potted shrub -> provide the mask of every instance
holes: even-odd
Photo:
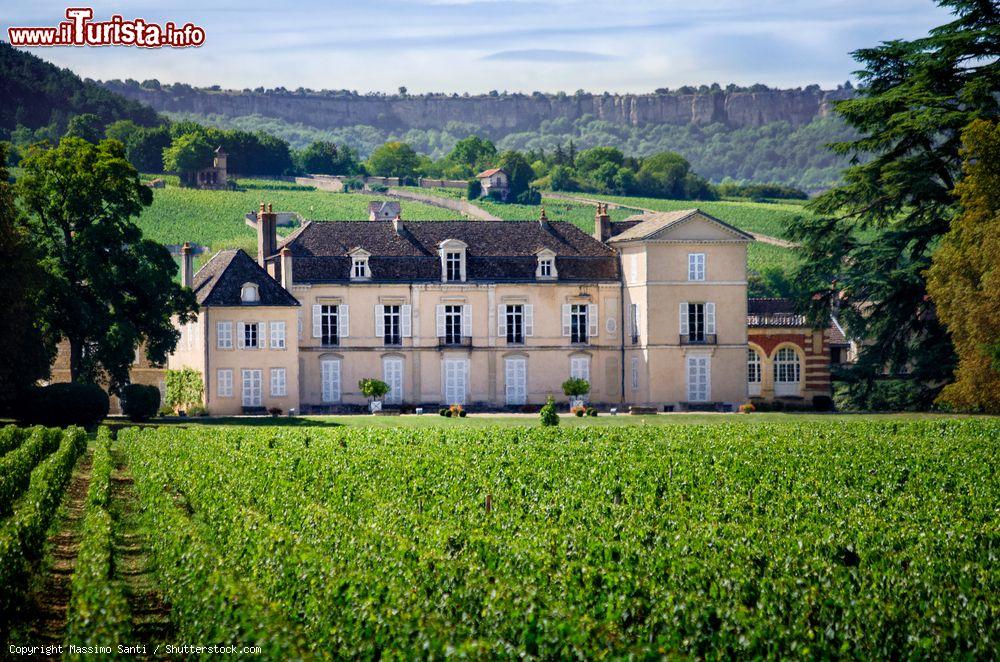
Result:
[[[749,402],[740,405],[738,409],[740,413],[747,414],[753,413],[756,409],[755,405]]]
[[[460,417],[465,417],[466,413],[463,408],[461,404],[452,404],[449,408],[449,416],[457,418]]]
[[[562,383],[562,388],[565,395],[569,397],[569,402],[571,410],[578,407],[585,407],[584,398],[589,392],[590,388],[589,382],[581,378],[572,377]]]
[[[392,389],[386,382],[373,378],[366,378],[359,381],[359,388],[362,394],[369,398],[369,409],[373,414],[382,410],[382,398]]]

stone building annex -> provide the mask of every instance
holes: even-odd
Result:
[[[496,409],[542,404],[550,395],[564,401],[560,384],[572,375],[589,381],[591,402],[611,406],[635,405],[665,409],[730,409],[752,397],[810,399],[830,395],[830,329],[812,329],[781,300],[747,299],[747,247],[751,236],[697,209],[650,215],[612,222],[605,206],[599,206],[592,235],[569,223],[548,221],[543,210],[538,221],[365,221],[309,222],[278,244],[275,213],[262,205],[257,217],[257,259],[240,250],[219,251],[195,275],[191,251],[183,251],[182,282],[194,290],[201,308],[197,321],[185,326],[169,368],[193,367],[204,376],[206,406],[212,414],[232,414],[272,408],[301,412],[346,411],[366,405],[357,385],[362,378],[377,377],[390,385],[386,406],[430,406],[454,404]]]

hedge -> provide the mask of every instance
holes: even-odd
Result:
[[[109,430],[105,427],[100,427],[93,458],[92,470],[79,548],[71,586],[72,592],[68,611],[65,644],[83,647],[105,645],[109,642],[126,642],[131,640],[130,610],[120,583],[111,581],[112,569],[113,523],[107,508],[109,500],[111,467]]]
[[[14,501],[28,488],[33,470],[42,460],[58,448],[60,437],[59,431],[37,427],[32,430],[26,442],[0,459],[0,515],[10,515]]]
[[[17,504],[13,515],[0,523],[0,585],[6,589],[0,593],[0,614],[7,613],[21,597],[28,576],[29,562],[40,556],[47,531],[59,506],[77,460],[86,447],[87,439],[85,432],[79,428],[70,428],[64,432],[58,450],[32,470],[29,489]]]

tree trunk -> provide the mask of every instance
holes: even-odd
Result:
[[[82,366],[83,342],[79,339],[70,337],[68,340],[70,348],[70,374],[72,382],[77,382],[81,374]]]

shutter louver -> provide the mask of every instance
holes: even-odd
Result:
[[[239,349],[245,349],[245,322],[237,322],[237,345]]]
[[[385,333],[384,316],[384,305],[380,304],[376,304],[374,307],[374,326],[376,339],[383,338]]]
[[[463,304],[461,308],[462,316],[461,320],[462,328],[462,337],[472,337],[471,310],[471,305],[467,304]]]
[[[439,303],[436,307],[436,333],[437,337],[442,338],[445,336],[445,306]]]
[[[712,301],[705,304],[705,319],[706,333],[712,335],[716,334],[715,305]]]
[[[587,307],[588,331],[588,337],[597,337],[599,334],[598,306],[595,304],[588,304]]]
[[[679,330],[681,335],[685,336],[689,334],[688,319],[688,303],[683,301],[680,305],[680,326]]]
[[[571,334],[571,304],[563,304],[562,309],[562,335],[568,338]]]
[[[401,333],[402,337],[412,337],[412,306],[408,304],[401,305]]]
[[[345,304],[338,305],[338,336],[341,338],[345,338],[349,337],[349,306]]]
[[[533,337],[533,304],[526,304],[524,307],[524,331],[526,337]]]
[[[322,336],[322,306],[318,304],[312,305],[312,337],[319,338]]]
[[[497,306],[497,335],[500,339],[506,337],[506,306],[501,304]]]

